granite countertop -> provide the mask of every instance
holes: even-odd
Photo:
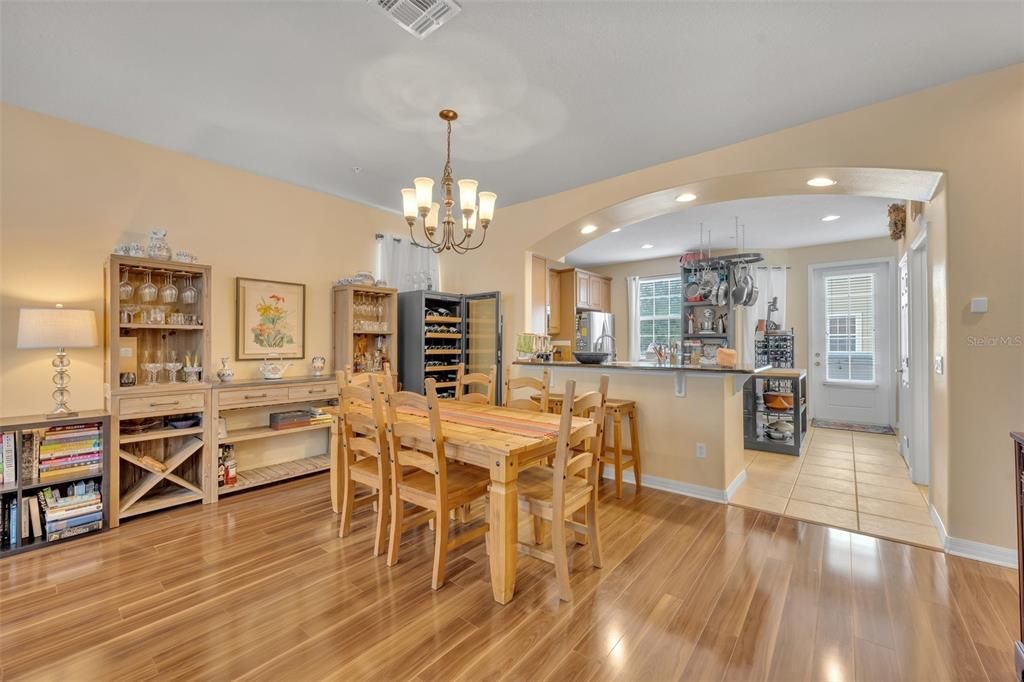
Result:
[[[638,362],[620,361],[597,364],[587,364],[571,361],[516,360],[514,364],[528,366],[540,366],[565,368],[662,372],[672,372],[699,373],[725,375],[748,374],[757,374],[768,371],[770,367],[755,368],[751,367],[742,367],[730,368],[715,366],[683,365],[660,365],[650,362]]]

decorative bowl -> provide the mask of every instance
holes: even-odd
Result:
[[[793,393],[787,392],[765,392],[762,397],[764,405],[769,409],[778,410],[788,410],[793,408],[794,400]]]
[[[606,352],[573,352],[573,355],[576,360],[582,364],[601,364],[607,361],[610,354]]]

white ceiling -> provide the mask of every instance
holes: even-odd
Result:
[[[699,248],[701,223],[704,229],[704,246],[708,247],[708,230],[712,249],[736,249],[736,219],[746,227],[744,248],[749,249],[784,249],[880,237],[888,234],[887,206],[892,200],[883,198],[836,195],[823,196],[801,195],[745,199],[695,206],[623,227],[620,232],[595,233],[595,238],[568,254],[565,261],[572,265],[587,266],[681,255],[686,250]],[[827,215],[840,215],[838,220],[827,222],[820,220]],[[642,244],[651,244],[653,248],[643,249]]]
[[[32,2],[2,1],[2,98],[6,102],[341,196],[392,209],[400,208],[399,190],[416,175],[440,175],[443,128],[435,113],[445,105],[461,111],[454,136],[455,175],[480,179],[482,188],[498,192],[500,206],[542,196],[1023,60],[1024,3],[1016,2],[465,2],[463,11],[425,41],[415,39],[362,0],[343,2]]]

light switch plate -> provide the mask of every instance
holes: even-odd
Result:
[[[934,369],[935,373],[941,375],[944,371],[944,359],[942,355],[936,355],[934,361]]]
[[[696,443],[696,458],[701,459],[706,459],[706,443]]]
[[[970,312],[975,313],[984,313],[988,312],[988,297],[976,297],[970,299]]]

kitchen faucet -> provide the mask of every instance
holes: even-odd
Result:
[[[603,333],[594,341],[594,348],[600,352],[604,339],[608,338],[611,342],[611,360],[615,361],[617,356],[615,342],[615,338],[611,334]]]

